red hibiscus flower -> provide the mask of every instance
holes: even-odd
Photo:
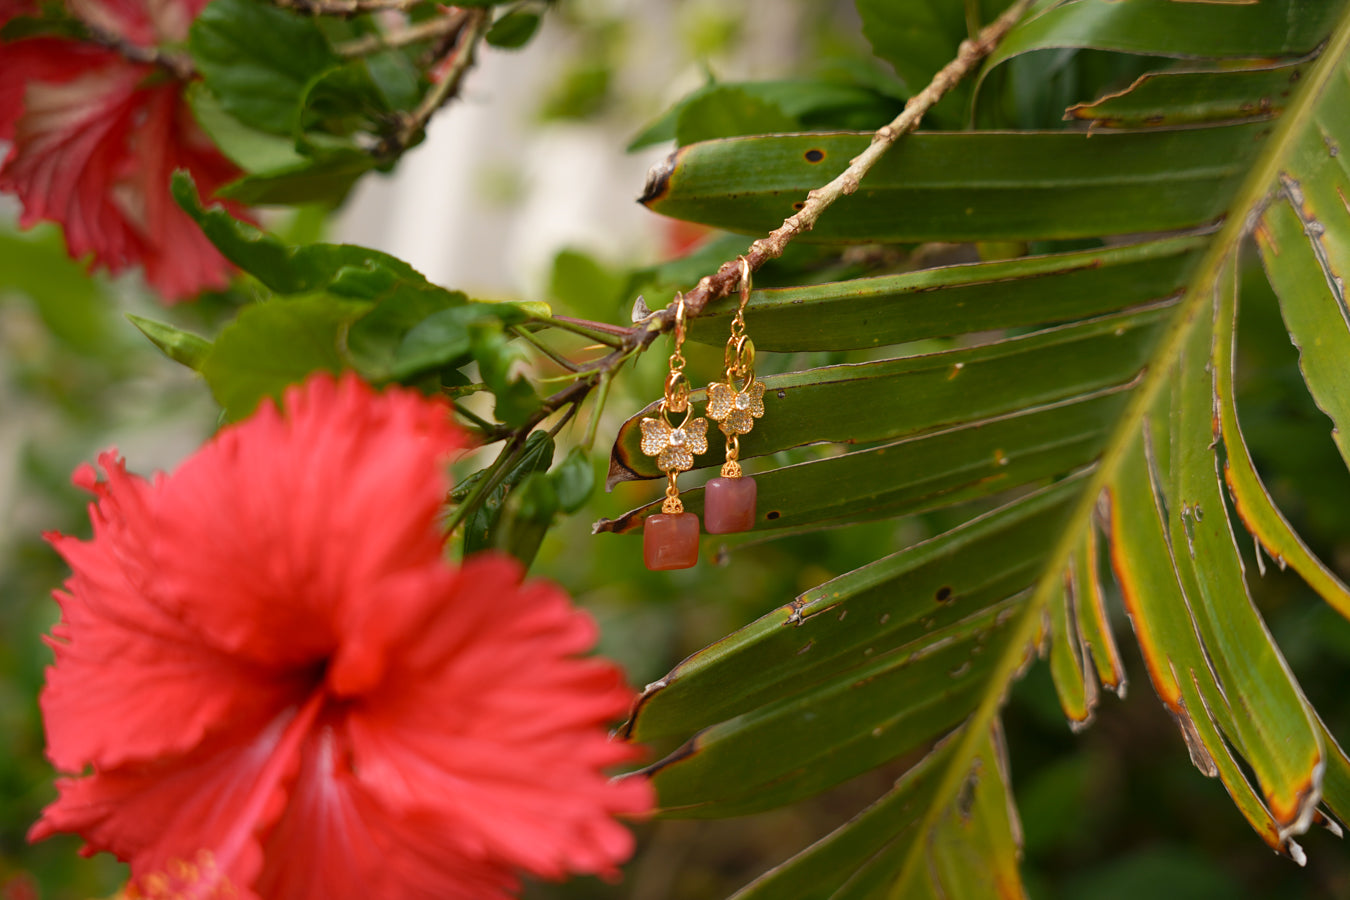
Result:
[[[133,61],[122,51],[152,51],[159,41],[183,41],[189,24],[205,3],[198,0],[110,0],[106,3],[71,0],[70,8],[108,43],[122,50],[51,36],[21,40],[0,46],[0,140],[12,143],[0,167],[0,190],[16,193],[23,204],[22,227],[46,220],[61,223],[72,258],[91,257],[94,265],[115,273],[137,263],[143,265],[147,281],[168,301],[187,299],[208,288],[226,287],[231,267],[171,199],[169,178],[177,167],[189,170],[205,195],[241,174],[201,133],[183,99],[182,71],[173,66]],[[21,10],[14,0],[0,0],[0,18],[9,7]]]
[[[463,442],[444,405],[399,388],[379,395],[356,379],[323,376],[287,392],[284,414],[269,403],[243,423],[225,429],[171,475],[141,480],[111,451],[100,458],[106,481],[84,466],[75,481],[95,493],[92,540],[49,537],[74,572],[57,596],[63,614],[50,640],[56,657],[41,698],[50,758],[61,771],[84,774],[57,780],[60,795],[30,832],[33,840],[72,831],[88,840],[87,852],[110,851],[131,864],[135,889],[148,895],[248,897],[293,900],[478,900],[508,896],[519,869],[550,879],[577,873],[609,874],[632,852],[632,837],[613,815],[640,815],[652,806],[651,786],[637,778],[611,782],[601,770],[635,757],[635,748],[609,740],[604,726],[625,711],[632,696],[612,663],[580,657],[596,640],[595,626],[553,585],[521,581],[519,567],[506,557],[478,556],[457,567],[444,559],[438,517],[447,486],[443,463]]]

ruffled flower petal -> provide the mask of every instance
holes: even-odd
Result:
[[[625,713],[633,697],[617,668],[605,661],[576,658],[593,647],[597,634],[589,617],[572,607],[561,590],[542,582],[520,583],[519,567],[512,560],[487,556],[470,560],[397,654],[386,681],[354,707],[349,721],[356,770],[362,784],[388,806],[411,813],[435,813],[448,831],[476,837],[472,850],[551,879],[575,872],[609,874],[632,852],[632,837],[612,816],[643,814],[654,802],[646,780],[612,781],[601,770],[634,759],[635,749],[607,738],[606,727]]]
[[[91,468],[77,472],[77,483],[98,495],[91,509],[95,537],[88,542],[53,534],[48,538],[73,569],[65,591],[56,593],[63,614],[50,639],[56,659],[40,699],[48,730],[48,755],[60,770],[77,773],[88,763],[103,769],[188,752],[211,733],[252,728],[295,695],[297,679],[286,672],[227,656],[205,644],[201,635],[160,603],[153,537],[159,522],[154,485],[128,473],[114,451],[100,457],[108,481],[98,483]]]
[[[13,143],[0,169],[0,190],[16,193],[23,204],[22,227],[46,220],[62,224],[70,254],[76,258],[91,257],[93,264],[115,274],[138,262],[145,264],[147,280],[170,302],[227,286],[231,268],[172,199],[169,188],[174,169],[187,168],[207,196],[240,173],[202,135],[182,99],[179,83],[154,83],[155,68],[130,62],[112,50],[66,39],[37,38],[5,44],[0,55],[0,137]]]

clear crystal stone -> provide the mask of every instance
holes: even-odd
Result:
[[[748,395],[742,394],[738,394],[734,401],[735,408],[741,410],[745,410],[749,408],[750,402]]]
[[[678,447],[685,445],[687,437],[686,432],[681,428],[673,429],[670,435],[669,442],[671,446]]]

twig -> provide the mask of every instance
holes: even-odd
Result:
[[[467,12],[456,11],[450,14],[441,16],[394,31],[370,34],[339,45],[334,48],[340,57],[360,57],[384,49],[390,49],[457,34],[467,21]]]
[[[427,0],[274,0],[275,4],[280,7],[314,15],[327,15],[349,17],[364,13],[393,10],[398,11],[407,11]]]
[[[474,62],[476,46],[486,34],[492,22],[491,10],[485,8],[470,10],[454,44],[450,63],[442,78],[426,95],[414,111],[401,117],[397,130],[377,147],[377,155],[383,157],[396,155],[409,146],[421,135],[433,114],[457,94],[465,74]]]
[[[576,373],[580,370],[578,365],[560,354],[555,350],[531,334],[526,328],[514,327],[509,330],[516,336],[530,344],[556,364],[570,373]]]
[[[86,29],[92,42],[116,52],[129,61],[157,66],[171,74],[174,78],[185,81],[190,79],[196,73],[191,59],[186,53],[164,50],[154,46],[148,47],[134,43],[121,36],[85,22]]]
[[[924,114],[961,80],[993,50],[1029,7],[1031,0],[1018,0],[974,39],[962,41],[956,57],[939,71],[925,88],[909,100],[899,116],[876,132],[869,147],[851,162],[847,169],[828,184],[809,192],[804,206],[769,235],[752,243],[744,256],[752,271],[758,270],[764,263],[781,255],[788,244],[798,235],[813,228],[822,213],[840,198],[856,191],[862,179],[887,150],[903,135],[916,127]],[[740,276],[739,258],[723,262],[714,275],[703,278],[684,298],[686,318],[693,318],[700,314],[708,303],[727,295],[737,286]],[[668,306],[645,320],[644,346],[654,340],[657,334],[673,328],[675,313],[673,306]]]
[[[539,324],[562,329],[614,347],[622,345],[624,338],[632,331],[631,327],[611,325],[611,324],[563,316],[554,316],[539,320]]]

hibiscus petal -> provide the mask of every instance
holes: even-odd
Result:
[[[114,451],[100,457],[109,481],[95,485],[92,470],[82,469],[77,480],[98,494],[98,502],[90,507],[96,534],[90,542],[53,534],[48,538],[73,569],[66,591],[55,593],[63,613],[51,640],[56,659],[40,699],[48,735],[48,755],[60,770],[77,773],[90,763],[102,768],[184,752],[198,745],[208,734],[241,727],[249,728],[291,698],[298,687],[294,677],[227,657],[202,644],[200,636],[157,601],[157,578],[145,539],[155,528],[153,485],[127,472]]]
[[[100,264],[117,273],[141,254],[140,239],[130,231],[109,193],[115,176],[124,165],[126,139],[136,119],[136,85],[153,70],[148,67],[129,63],[112,51],[62,39],[37,38],[6,45],[0,57],[0,84],[9,85],[0,101],[0,134],[14,143],[0,172],[0,190],[16,192],[25,206],[20,225],[30,227],[43,219],[63,223],[70,254],[77,259],[91,252]]]
[[[501,862],[465,849],[463,835],[447,829],[443,818],[424,812],[409,813],[383,805],[352,770],[339,725],[318,730],[306,748],[302,770],[291,790],[286,812],[265,844],[266,863],[256,889],[264,897],[292,900],[369,900],[373,898],[399,898],[403,900],[507,900],[518,885],[513,872]]]
[[[86,853],[108,851],[129,862],[137,880],[175,872],[184,861],[209,861],[216,883],[195,886],[205,895],[248,890],[263,865],[259,836],[270,829],[284,810],[286,782],[293,778],[301,762],[301,749],[311,732],[324,696],[316,691],[303,707],[291,706],[254,732],[201,749],[187,757],[101,771],[85,777],[58,780],[59,798],[48,807],[29,833],[30,840],[39,840],[59,832],[78,832],[87,839]]]
[[[437,817],[446,831],[472,838],[475,851],[544,877],[561,877],[569,872],[609,874],[632,852],[632,837],[612,816],[616,814],[641,815],[651,809],[652,791],[645,779],[611,781],[602,770],[635,758],[635,748],[607,738],[607,725],[625,713],[633,697],[616,666],[600,660],[575,658],[593,645],[597,633],[589,617],[573,608],[561,590],[540,581],[521,585],[519,566],[503,558],[483,556],[468,560],[450,592],[427,602],[441,613],[427,618],[395,656],[384,686],[352,708],[349,718],[355,772],[365,788],[391,808]]]
[[[0,171],[0,190],[15,192],[24,204],[23,228],[45,219],[62,224],[72,257],[92,256],[94,264],[116,273],[138,262],[145,264],[148,281],[169,301],[192,297],[205,288],[225,288],[232,268],[172,200],[169,179],[176,168],[188,169],[206,196],[238,175],[238,170],[208,142],[182,100],[182,85],[171,81],[146,87],[155,67],[133,63],[111,50],[64,39],[36,38],[5,45],[0,57],[0,137],[14,142]],[[243,209],[229,206],[237,216]]]
[[[350,373],[339,382],[325,373],[286,393],[284,416],[268,402],[251,419],[222,431],[164,482],[157,528],[156,573],[166,604],[221,649],[270,664],[304,664],[336,650],[337,636],[381,615],[380,583],[403,572],[442,567],[442,539],[435,524],[449,487],[443,464],[465,442],[450,419],[448,406],[402,388],[378,394]]]

